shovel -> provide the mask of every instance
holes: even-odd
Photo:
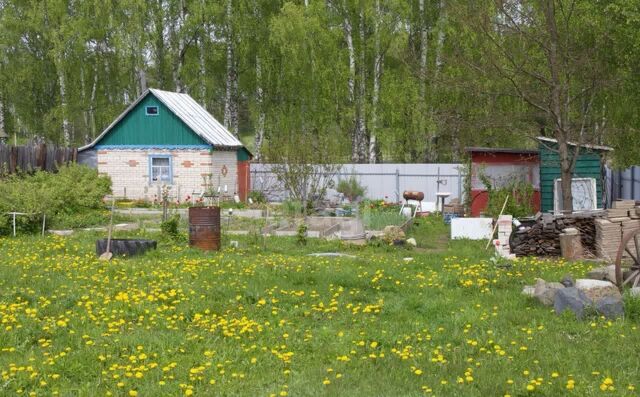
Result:
[[[112,200],[110,220],[108,232],[108,235],[106,251],[100,255],[99,260],[104,261],[108,261],[112,258],[113,254],[111,252],[111,243],[113,224],[113,217],[115,202],[115,198],[112,198]]]

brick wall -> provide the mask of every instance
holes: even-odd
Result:
[[[195,192],[199,193],[203,191],[203,175],[212,173],[214,186],[221,185],[223,190],[226,183],[229,196],[237,190],[237,159],[235,151],[214,151],[212,155],[208,150],[97,150],[98,171],[111,177],[113,185],[113,191],[116,196],[125,196],[126,189],[126,198],[154,200],[154,195],[158,195],[160,183],[150,181],[149,170],[149,156],[153,154],[164,155],[171,155],[173,182],[171,192],[172,198],[179,198],[183,200],[187,195],[191,195]],[[223,166],[227,168],[226,176],[221,175]]]

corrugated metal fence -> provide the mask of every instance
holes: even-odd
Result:
[[[384,199],[397,202],[402,201],[402,192],[406,190],[421,191],[425,193],[425,201],[436,202],[436,192],[451,192],[449,199],[460,197],[463,189],[463,164],[342,164],[338,172],[333,179],[336,187],[340,179],[347,179],[354,175],[360,184],[366,188],[366,197],[370,199]],[[270,201],[281,201],[287,198],[287,193],[271,169],[271,164],[251,164],[251,185],[252,190],[262,191]],[[336,193],[333,189],[329,194],[329,198]]]
[[[15,146],[11,146],[0,144],[0,174],[13,173],[19,171],[28,172],[32,172],[38,169],[48,171],[56,171],[59,165],[71,163],[77,161],[77,149],[73,148],[59,147],[43,144],[37,145]]]
[[[607,168],[606,171],[606,181],[609,186],[608,187],[607,195],[610,203],[611,202],[618,199],[623,199],[640,201],[640,166],[634,166],[624,170],[614,170]]]

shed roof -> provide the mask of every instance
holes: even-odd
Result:
[[[581,147],[594,150],[605,151],[611,151],[615,150],[611,147],[602,145],[585,144],[581,144],[580,147]],[[557,140],[556,139],[540,136],[536,138],[537,140],[544,143],[544,142],[557,144]],[[574,142],[568,142],[568,144],[572,146],[576,146],[578,144]]]
[[[528,155],[533,154],[537,155],[539,150],[527,149],[501,148],[477,147],[465,147],[465,151],[469,153],[502,153],[519,154],[523,154]]]
[[[151,88],[146,91],[130,105],[91,143],[78,149],[80,151],[88,149],[94,146],[148,95],[153,95],[166,106],[196,134],[215,147],[230,149],[237,149],[245,146],[229,131],[221,124],[205,109],[200,105],[188,94],[165,91]]]

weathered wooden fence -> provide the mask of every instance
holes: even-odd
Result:
[[[50,172],[57,172],[58,166],[72,163],[77,161],[77,148],[58,147],[51,145],[41,144],[37,145],[11,146],[0,144],[0,174],[10,174],[18,172],[33,172],[37,170],[42,170]]]

